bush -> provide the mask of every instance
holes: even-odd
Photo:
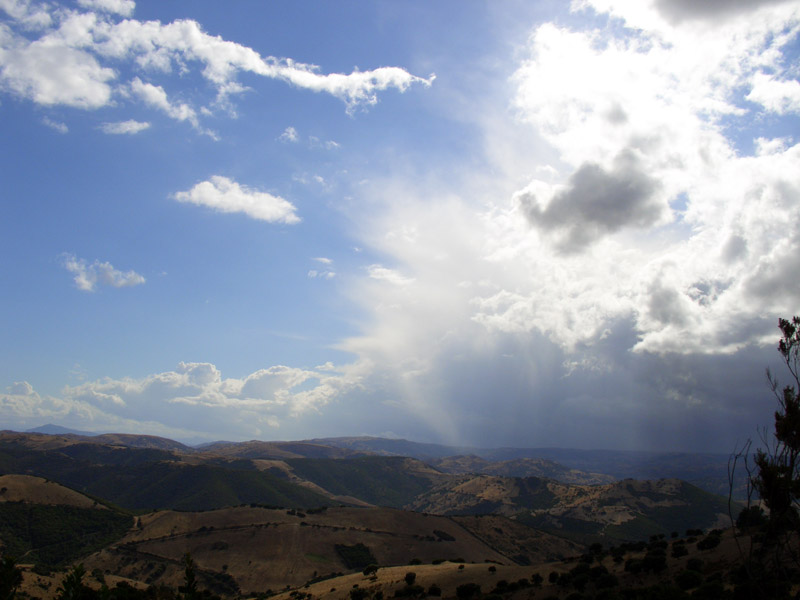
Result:
[[[410,586],[414,584],[416,579],[416,573],[412,572],[407,572],[404,578],[405,583],[409,586]]]
[[[370,549],[362,543],[358,543],[354,545],[335,544],[335,549],[338,554],[348,569],[363,569],[369,565],[377,562]]]
[[[456,590],[456,596],[461,600],[468,600],[476,596],[479,596],[481,592],[481,588],[479,584],[474,583],[470,582],[471,583],[467,583],[459,585]]]
[[[703,564],[703,560],[696,558],[692,558],[687,561],[687,570],[693,570],[698,572],[702,572]]]
[[[614,575],[610,573],[605,573],[598,578],[596,582],[596,586],[598,590],[607,589],[613,588],[618,586],[619,582],[618,578]]]
[[[404,587],[400,588],[395,591],[394,596],[397,597],[413,597],[420,596],[424,594],[424,588],[419,585],[407,585]]]
[[[369,597],[369,593],[367,589],[361,588],[355,588],[350,590],[350,596],[351,600],[364,600]]]
[[[675,578],[675,582],[681,590],[688,590],[697,587],[702,583],[703,579],[702,575],[699,572],[691,570],[685,570],[677,575]]]
[[[435,584],[433,584],[428,588],[427,593],[428,596],[439,597],[442,595],[442,591],[440,587]]]
[[[697,543],[696,546],[698,550],[708,550],[712,549],[716,547],[720,544],[720,537],[716,535],[709,534],[707,537]]]

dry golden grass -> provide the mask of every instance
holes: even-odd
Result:
[[[105,507],[84,495],[54,482],[32,476],[11,474],[0,476],[0,502],[16,502],[21,501],[38,504],[75,506],[81,508],[105,508]]]

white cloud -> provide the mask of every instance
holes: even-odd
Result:
[[[308,271],[307,276],[313,279],[317,278],[326,279],[332,279],[336,276],[336,272],[332,268],[333,261],[329,258],[323,257],[318,257],[311,259],[326,267],[321,269],[313,269]]]
[[[761,72],[753,76],[751,92],[745,98],[750,101],[760,103],[768,110],[779,114],[794,113],[800,113],[800,83],[797,79],[781,80]]]
[[[67,125],[63,122],[55,121],[45,116],[41,121],[47,126],[62,134],[66,134],[69,130]]]
[[[99,284],[117,288],[134,286],[143,284],[147,281],[143,276],[132,270],[127,272],[119,271],[108,262],[101,262],[96,260],[91,264],[70,254],[65,254],[63,258],[64,267],[74,275],[74,281],[79,290],[90,292],[94,292]]]
[[[189,122],[201,132],[197,114],[211,114],[216,107],[234,113],[229,97],[247,90],[235,79],[242,72],[284,81],[300,89],[327,93],[344,101],[348,112],[376,103],[379,92],[392,88],[403,92],[415,84],[429,86],[435,77],[417,77],[398,67],[384,67],[362,72],[322,74],[316,65],[300,63],[288,58],[264,57],[251,48],[206,33],[196,21],[180,20],[165,24],[155,21],[144,22],[131,18],[135,7],[133,0],[81,0],[77,3],[85,12],[16,0],[3,0],[0,6],[11,18],[10,23],[0,25],[0,87],[42,105],[64,105],[86,109],[95,109],[113,104],[111,83],[119,77],[112,65],[131,60],[142,70],[142,75],[117,88],[124,98],[126,84],[135,96],[177,120]],[[202,75],[217,93],[213,100],[197,97],[185,102],[169,102],[168,93],[162,86],[140,79],[150,72],[169,73],[174,70],[186,70],[200,62]],[[42,30],[41,36],[32,40],[17,31]]]
[[[100,128],[104,133],[122,135],[133,135],[150,128],[150,123],[146,122],[141,122],[134,120],[127,120],[120,122],[107,122],[102,124]]]
[[[15,33],[5,25],[0,24],[0,87],[42,105],[64,105],[91,110],[106,105],[111,101],[112,91],[109,84],[116,76],[113,69],[102,66],[92,54],[76,46],[80,41],[71,38],[67,31],[50,31],[37,40],[31,42]],[[67,22],[81,27],[86,24],[74,16]]]
[[[78,0],[78,4],[82,7],[87,9],[103,11],[118,14],[125,17],[132,16],[135,8],[135,4],[134,0]]]
[[[405,286],[414,282],[413,278],[406,277],[402,275],[395,270],[387,268],[377,264],[368,266],[368,271],[369,277],[376,280],[385,281],[397,286]]]
[[[47,9],[43,7],[34,5],[28,0],[0,0],[0,8],[26,29],[36,30],[48,27],[52,23],[52,19]]]
[[[202,129],[200,126],[198,117],[195,110],[185,103],[171,103],[168,98],[166,92],[162,87],[143,82],[138,76],[131,81],[130,88],[133,94],[143,100],[146,104],[163,112],[171,118],[180,121],[187,121],[195,128],[214,137],[213,133]]]
[[[322,271],[314,270],[308,270],[308,277],[312,278],[333,279],[336,275],[335,271],[326,270]]]
[[[188,191],[174,193],[174,198],[179,201],[210,207],[220,212],[231,213],[241,212],[252,218],[266,221],[293,224],[300,222],[300,218],[296,215],[294,205],[280,197],[244,186],[226,177],[220,176],[212,176],[209,180],[198,183]]]
[[[707,440],[729,440],[734,422],[747,436],[762,408],[751,405],[768,352],[759,345],[774,342],[776,316],[796,313],[800,298],[797,271],[800,253],[800,145],[790,137],[774,139],[763,126],[764,107],[743,101],[759,72],[779,71],[800,20],[788,5],[767,7],[756,16],[736,13],[708,28],[695,19],[675,27],[646,4],[611,2],[654,28],[635,30],[584,14],[577,21],[583,30],[545,23],[533,29],[510,83],[515,120],[508,119],[505,105],[484,111],[494,98],[476,98],[468,120],[482,124],[486,169],[421,164],[417,170],[396,168],[382,180],[375,174],[357,191],[379,208],[359,220],[360,245],[393,266],[371,265],[366,276],[349,288],[350,298],[365,312],[360,333],[340,345],[365,365],[364,388],[412,415],[445,440],[479,439],[486,418],[524,443],[633,444],[689,444],[681,431],[691,429]],[[746,156],[733,136],[758,139],[755,156]],[[730,426],[727,432],[712,432],[715,422]]]
[[[94,422],[95,428],[121,426],[130,431],[148,430],[189,433],[205,433],[210,430],[215,434],[258,436],[302,415],[319,411],[323,407],[359,385],[359,374],[351,368],[342,369],[327,365],[320,369],[302,369],[283,366],[274,366],[256,371],[240,379],[224,377],[212,363],[181,363],[176,369],[139,378],[103,379],[65,387],[58,398],[40,398],[28,384],[16,384],[7,395],[0,395],[0,419],[42,416],[65,417],[69,412],[80,413]],[[154,430],[151,419],[156,413],[159,421]]]
[[[284,131],[279,137],[280,141],[295,143],[299,141],[299,137],[297,131],[294,127],[288,126]]]

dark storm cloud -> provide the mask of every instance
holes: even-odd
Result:
[[[648,289],[648,293],[649,299],[647,309],[650,316],[664,325],[668,325],[672,324],[682,326],[686,324],[687,320],[687,316],[679,293],[674,287],[667,285],[661,280],[657,279],[651,283]]]
[[[766,366],[783,375],[775,348],[749,348],[731,355],[631,353],[630,349],[638,340],[634,320],[625,318],[613,324],[601,337],[568,353],[541,334],[498,334],[488,343],[472,347],[472,351],[465,352],[463,342],[454,342],[452,348],[444,348],[427,375],[418,380],[416,389],[426,404],[433,403],[448,421],[456,437],[445,439],[436,434],[436,427],[423,412],[404,412],[402,398],[394,405],[392,430],[403,437],[472,446],[556,447],[731,452],[747,438],[758,438],[758,427],[770,424],[775,407],[763,373]],[[369,414],[368,401],[348,400]],[[382,401],[397,394],[396,388],[381,393]],[[376,421],[370,431],[382,431]]]
[[[556,234],[558,248],[565,253],[580,251],[606,235],[611,234],[627,227],[646,227],[656,222],[662,214],[663,206],[656,201],[655,194],[659,187],[658,182],[645,173],[637,157],[631,151],[623,151],[616,158],[610,171],[595,163],[586,162],[571,175],[566,188],[556,194],[543,210],[537,198],[530,193],[523,193],[518,198],[519,204],[531,224],[540,230]]]
[[[781,4],[788,0],[657,0],[656,5],[659,12],[671,23],[676,24],[684,21],[701,20],[723,19],[747,12],[751,12],[763,6]]]

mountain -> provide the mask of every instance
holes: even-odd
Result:
[[[650,536],[693,528],[706,529],[730,525],[727,498],[711,494],[681,480],[671,479],[635,481],[629,480],[594,486],[574,485],[538,478],[510,478],[466,475],[455,481],[438,486],[419,496],[406,509],[449,515],[502,514],[535,528],[587,543],[591,541],[615,542],[646,539]]]
[[[172,508],[186,510],[204,510],[245,503],[255,503],[274,506],[297,507],[320,506],[334,503],[328,498],[289,480],[282,474],[259,469],[251,460],[213,458],[205,460],[157,448],[135,448],[83,441],[80,437],[69,438],[36,434],[0,433],[0,473],[22,473],[47,478],[79,491],[103,498],[128,509]]]
[[[93,436],[98,434],[93,432],[89,432],[72,429],[52,424],[47,424],[42,426],[27,430],[26,433],[39,433],[53,435],[62,435],[69,434],[83,436]]]
[[[598,473],[588,473],[575,469],[571,469],[551,460],[536,458],[522,458],[504,461],[490,461],[474,455],[467,456],[454,456],[438,459],[432,459],[428,461],[430,465],[443,472],[457,474],[481,474],[511,477],[535,477],[555,479],[567,483],[592,485],[597,484],[609,483],[615,480],[614,476]]]
[[[460,520],[385,508],[357,508],[337,507],[311,511],[279,510],[256,507],[238,507],[198,513],[162,511],[141,516],[137,526],[115,544],[83,561],[88,570],[98,568],[133,578],[146,578],[147,582],[176,586],[182,583],[183,573],[181,558],[189,551],[202,573],[225,573],[228,587],[239,591],[247,597],[286,586],[301,586],[310,580],[362,569],[369,564],[384,565],[407,565],[413,561],[428,564],[453,560],[470,563],[514,565],[513,555],[523,555],[529,563],[555,559],[580,553],[580,546],[558,537],[542,533],[498,516],[485,523],[505,532],[504,553],[491,544],[499,534],[488,537],[473,519]]]
[[[346,458],[354,456],[361,456],[365,452],[310,442],[269,442],[252,440],[245,442],[212,442],[195,449],[207,454],[230,457],[256,459],[320,458]]]
[[[569,470],[575,470],[585,473],[607,475],[619,480],[630,478],[637,479],[679,478],[714,494],[727,495],[729,490],[728,471],[729,454],[626,451],[547,448],[489,448],[450,446],[412,442],[407,440],[370,437],[342,437],[308,440],[311,442],[368,453],[408,456],[435,464],[443,459],[459,456],[473,456],[489,462],[499,462],[508,465],[503,473],[481,467],[475,472],[521,477],[535,474],[525,471],[529,466],[518,462],[519,471],[511,468],[515,461],[526,459],[548,460],[557,463]],[[746,495],[747,474],[740,470],[733,479],[734,499],[744,499]],[[554,478],[561,479],[554,472]],[[454,468],[452,472],[462,472]],[[451,467],[444,466],[445,471]]]
[[[7,556],[25,557],[25,561],[34,562],[45,567],[63,566],[79,558],[106,546],[123,536],[133,524],[133,517],[125,512],[51,481],[24,475],[2,475],[0,479],[0,539],[2,543],[2,553]]]

